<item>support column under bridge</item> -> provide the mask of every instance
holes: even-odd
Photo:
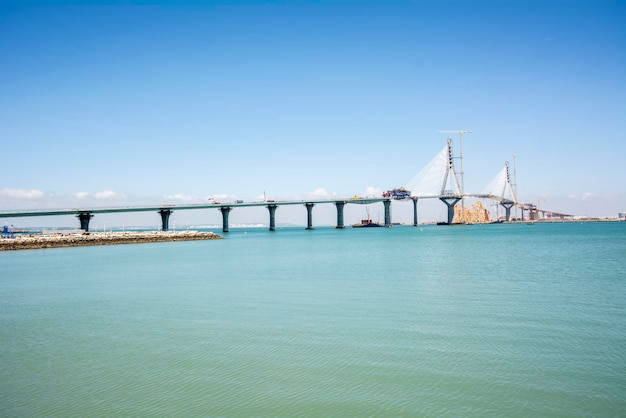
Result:
[[[504,201],[500,203],[505,209],[505,220],[508,221],[510,220],[510,215],[511,209],[514,205],[514,202],[508,201]]]
[[[384,226],[387,227],[391,227],[391,201],[389,200],[385,200],[383,201],[384,209]]]
[[[448,196],[446,197],[440,197],[439,199],[447,205],[447,224],[452,224],[452,222],[454,218],[454,209],[455,205],[462,199],[460,197],[452,196]]]
[[[222,228],[222,232],[229,232],[229,212],[232,210],[231,207],[225,207],[220,207],[220,209],[219,209],[222,214],[222,224],[223,224]]]
[[[80,222],[80,229],[84,230],[86,232],[90,231],[89,230],[89,223],[91,219],[93,216],[91,213],[87,212],[80,212],[77,216]]]
[[[413,226],[418,226],[418,215],[417,208],[418,198],[416,197],[412,197],[413,205]]]
[[[158,212],[161,216],[162,222],[162,231],[167,231],[169,228],[169,218],[172,212],[170,209],[162,209]]]
[[[307,226],[306,230],[311,230],[313,229],[312,224],[312,210],[314,206],[314,204],[312,203],[306,203],[305,206],[307,210]]]
[[[270,216],[269,229],[271,231],[275,231],[275,214],[276,208],[279,206],[275,205],[268,205],[267,208],[269,211]]]
[[[345,228],[344,224],[344,220],[343,211],[345,204],[345,202],[341,201],[336,201],[335,204],[337,208],[337,223],[336,227],[337,229],[341,229]]]

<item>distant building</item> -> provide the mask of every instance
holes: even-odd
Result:
[[[618,215],[618,219],[621,220],[626,221],[626,212],[620,212]]]

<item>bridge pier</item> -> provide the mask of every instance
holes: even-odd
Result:
[[[413,226],[418,226],[418,215],[417,208],[418,198],[416,197],[412,197],[413,205]]]
[[[345,228],[344,224],[344,220],[343,211],[345,204],[345,202],[341,201],[336,201],[335,204],[337,208],[337,223],[336,228],[339,229],[343,229]]]
[[[162,231],[167,231],[169,227],[169,218],[172,212],[170,209],[162,209],[157,213],[160,213],[162,221]]]
[[[229,216],[229,212],[232,210],[231,207],[225,207],[227,206],[223,207],[219,207],[222,214],[223,225],[222,228],[222,232],[229,232],[229,220],[228,222]]]
[[[314,204],[312,203],[306,203],[305,206],[307,210],[307,226],[306,230],[311,230],[313,229],[312,224],[312,210],[314,206]]]
[[[77,216],[80,222],[80,229],[84,230],[86,232],[90,231],[89,230],[89,223],[91,218],[93,218],[92,214],[88,212],[80,212]]]
[[[508,221],[510,220],[510,215],[511,209],[514,205],[514,202],[508,201],[504,201],[500,203],[505,209],[505,220]]]
[[[385,200],[383,201],[384,207],[384,226],[387,227],[391,227],[391,201],[389,200]]]
[[[270,216],[269,229],[271,231],[275,231],[275,214],[276,208],[279,206],[275,205],[268,205],[267,208],[269,211]]]
[[[440,197],[439,199],[447,205],[448,212],[447,215],[447,224],[452,224],[452,223],[454,216],[454,209],[455,205],[462,199],[459,197],[450,196],[446,197]]]

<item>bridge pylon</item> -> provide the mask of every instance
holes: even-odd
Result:
[[[440,200],[447,205],[447,224],[452,224],[452,222],[454,218],[455,210],[455,205],[461,200],[461,196],[442,196],[438,198]]]
[[[447,139],[447,164],[440,192],[439,200],[446,204],[447,208],[447,224],[452,224],[454,217],[454,208],[457,203],[462,200],[462,190],[459,185],[453,162],[452,139]]]
[[[446,204],[448,208],[448,223],[452,223],[454,215],[454,207],[463,197],[463,192],[462,188],[459,184],[457,173],[455,172],[453,151],[452,146],[452,139],[448,138],[446,144],[442,150],[410,181],[404,187],[411,192],[411,196],[414,204],[414,225],[417,225],[417,199],[426,198],[437,198]]]
[[[514,202],[510,201],[503,201],[499,204],[505,208],[505,220],[508,221],[510,220],[511,209],[515,204]]]
[[[511,183],[510,169],[509,162],[506,160],[505,165],[492,181],[487,186],[483,191],[482,196],[488,197],[500,202],[498,203],[505,208],[505,217],[506,221],[510,221],[511,208],[517,205],[517,198],[515,190]]]

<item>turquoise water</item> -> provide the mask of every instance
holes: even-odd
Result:
[[[626,223],[488,225],[404,227],[336,230],[332,228],[231,231],[224,240],[0,252],[0,416],[330,416],[458,416],[463,417],[514,416],[613,417],[626,414]]]

